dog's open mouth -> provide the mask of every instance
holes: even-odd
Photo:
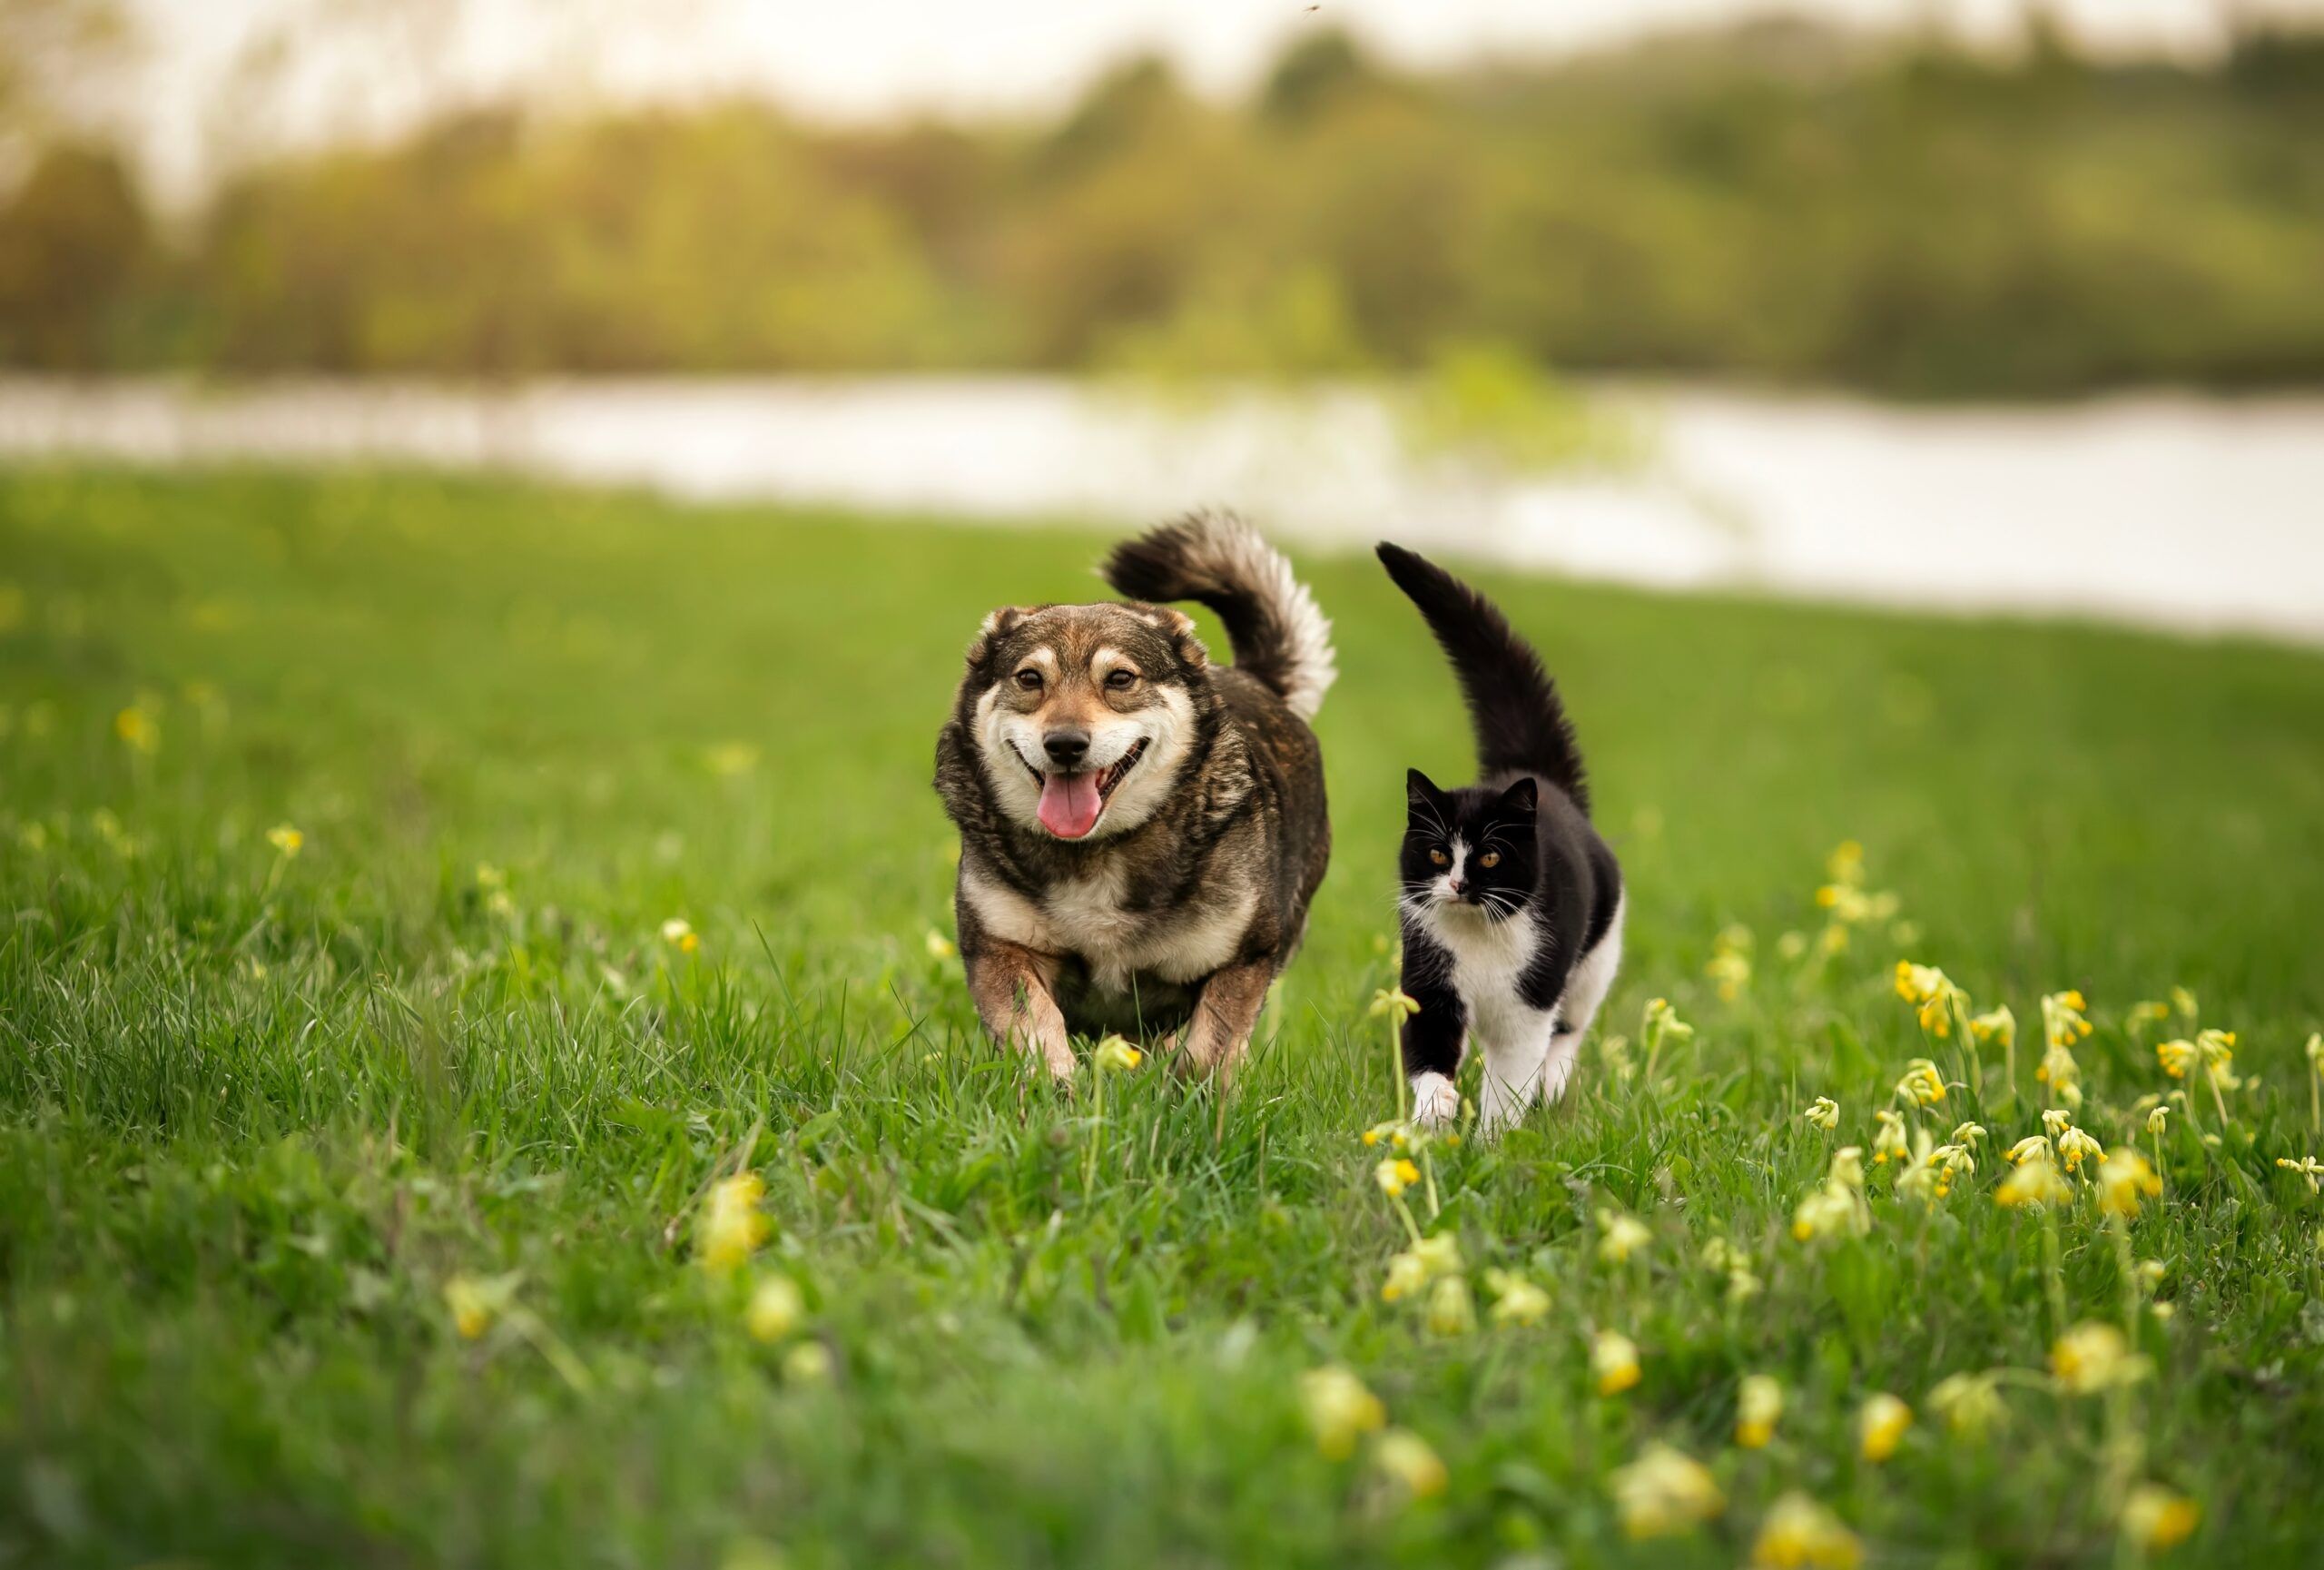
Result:
[[[1043,826],[1060,839],[1083,839],[1093,831],[1112,793],[1145,754],[1148,741],[1142,737],[1114,763],[1102,770],[1087,770],[1075,773],[1049,773],[1025,764],[1041,787],[1037,815]]]

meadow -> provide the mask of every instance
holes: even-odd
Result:
[[[949,947],[951,841],[929,784],[933,739],[976,621],[997,604],[1091,596],[1099,534],[735,509],[395,473],[0,472],[0,1559],[39,1565],[2313,1565],[2324,1548],[2324,1210],[2315,1059],[2302,1049],[2324,1018],[2324,659],[2312,652],[2040,623],[1925,619],[1480,575],[1563,680],[1632,889],[1630,957],[1568,1101],[1493,1147],[1400,1131],[1379,994],[1394,984],[1390,896],[1405,765],[1466,778],[1465,727],[1420,624],[1367,558],[1302,562],[1337,629],[1344,676],[1321,713],[1338,849],[1308,936],[1231,1094],[1183,1082],[1155,1059],[1049,1091],[980,1041]]]

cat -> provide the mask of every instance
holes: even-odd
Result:
[[[1390,577],[1414,603],[1446,655],[1469,707],[1478,757],[1478,785],[1442,789],[1416,768],[1407,773],[1408,823],[1401,851],[1402,988],[1420,1007],[1402,1026],[1401,1047],[1419,1122],[1438,1128],[1458,1118],[1462,1102],[1454,1082],[1471,1038],[1483,1057],[1477,1133],[1491,1140],[1524,1116],[1538,1098],[1554,1103],[1567,1088],[1581,1042],[1614,980],[1621,956],[1626,894],[1616,856],[1590,823],[1588,785],[1575,734],[1539,657],[1486,597],[1417,554],[1384,541],[1376,551]]]

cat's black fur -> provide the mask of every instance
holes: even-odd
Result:
[[[1400,856],[1403,990],[1422,1005],[1403,1029],[1404,1067],[1422,1096],[1422,1116],[1439,1121],[1458,1105],[1450,1090],[1469,1036],[1477,1036],[1487,1061],[1484,1131],[1490,1134],[1523,1113],[1538,1091],[1561,1094],[1577,1047],[1619,964],[1623,884],[1616,857],[1590,823],[1585,774],[1573,730],[1538,656],[1485,597],[1416,554],[1384,542],[1377,551],[1390,576],[1417,606],[1449,658],[1469,707],[1479,756],[1480,784],[1445,790],[1414,769],[1407,775],[1408,824]]]

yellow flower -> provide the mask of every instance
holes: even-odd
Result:
[[[2057,1135],[2058,1154],[2067,1173],[2078,1172],[2085,1160],[2096,1160],[2103,1156],[2103,1149],[2095,1139],[2082,1130],[2069,1126]]]
[[[2067,1330],[2053,1346],[2050,1359],[2053,1374],[2067,1389],[2078,1394],[2091,1394],[2142,1378],[2148,1368],[2147,1359],[2133,1353],[2122,1332],[2111,1324],[2086,1320]]]
[[[2005,1048],[2014,1045],[2016,1032],[2016,1023],[2013,1012],[2005,1005],[1971,1018],[1969,1023],[1972,1036],[1980,1042],[1998,1042]]]
[[[1445,1466],[1423,1438],[1406,1429],[1391,1429],[1382,1433],[1372,1449],[1375,1467],[1400,1486],[1414,1500],[1433,1497],[1443,1492],[1450,1478]]]
[[[1751,1562],[1753,1570],[1856,1570],[1862,1562],[1862,1546],[1856,1535],[1831,1512],[1805,1495],[1795,1490],[1779,1497],[1768,1512],[1755,1543]]]
[[[1738,1414],[1735,1435],[1737,1444],[1746,1448],[1760,1448],[1769,1443],[1785,1405],[1782,1386],[1770,1376],[1750,1374],[1741,1381],[1738,1395]]]
[[[2171,1548],[2190,1536],[2201,1521],[2201,1509],[2191,1499],[2157,1485],[2146,1482],[2132,1489],[2125,1502],[2122,1521],[2123,1533],[2147,1551],[2157,1552]]]
[[[1392,1257],[1381,1295],[1384,1301],[1394,1302],[1413,1294],[1426,1285],[1429,1279],[1425,1266],[1416,1254],[1403,1250]]]
[[[2000,1395],[1998,1376],[1991,1371],[1974,1373],[1957,1373],[1940,1381],[1929,1393],[1928,1405],[1955,1437],[1969,1439],[1980,1438],[2007,1416]]]
[[[2146,1026],[2164,1022],[2171,1017],[2171,1010],[2168,1004],[2156,1000],[2144,1000],[2133,1003],[2126,1012],[2125,1024],[2134,1033],[2143,1030]]]
[[[810,1339],[801,1341],[791,1348],[783,1358],[783,1368],[785,1380],[799,1384],[817,1383],[828,1378],[833,1370],[833,1356],[822,1342]]]
[[[1550,1295],[1541,1288],[1522,1278],[1502,1270],[1488,1271],[1485,1279],[1496,1298],[1490,1317],[1496,1325],[1531,1327],[1539,1324],[1552,1308]]]
[[[1419,1002],[1399,989],[1383,989],[1375,992],[1366,1014],[1372,1018],[1387,1017],[1399,1025],[1422,1010]]]
[[[1867,1398],[1858,1415],[1859,1452],[1866,1461],[1882,1462],[1892,1456],[1914,1417],[1908,1406],[1894,1396],[1880,1392]]]
[[[2038,1155],[2020,1158],[2013,1151],[2013,1157],[2020,1163],[1994,1190],[1995,1201],[2005,1208],[2030,1206],[2039,1208],[2071,1200],[2073,1189],[2058,1172],[2043,1143]]]
[[[675,946],[682,953],[688,954],[695,953],[699,945],[699,938],[688,922],[680,917],[672,917],[661,923],[660,933],[663,941]]]
[[[1719,1515],[1726,1500],[1709,1470],[1689,1456],[1667,1445],[1653,1442],[1645,1447],[1635,1461],[1615,1469],[1609,1479],[1627,1536],[1636,1541],[1683,1532]]]
[[[757,1207],[765,1191],[763,1181],[754,1173],[745,1171],[714,1184],[708,1194],[697,1224],[696,1254],[704,1268],[722,1273],[741,1265],[764,1241],[769,1230],[769,1221]]]
[[[2167,1118],[2170,1109],[2166,1104],[2158,1103],[2148,1112],[2145,1123],[2146,1131],[2159,1139],[2165,1133]]]
[[[2277,1158],[2276,1166],[2291,1170],[2306,1178],[2312,1192],[2324,1192],[2324,1162],[2312,1156],[2306,1156],[2298,1160]]]
[[[1115,1072],[1126,1072],[1136,1070],[1142,1061],[1144,1053],[1118,1034],[1109,1034],[1099,1042],[1093,1054],[1093,1062],[1099,1070]]]
[[[2205,1030],[2199,1032],[2195,1044],[2204,1060],[2211,1081],[2221,1091],[2235,1091],[2243,1083],[2231,1071],[2234,1046],[2237,1038],[2233,1032],[2216,1030]]]
[[[1870,1229],[1871,1216],[1862,1194],[1864,1177],[1859,1147],[1847,1146],[1834,1152],[1826,1183],[1802,1199],[1795,1211],[1793,1233],[1801,1241],[1865,1235]]]
[[[1935,995],[1946,981],[1939,969],[1899,960],[1894,973],[1895,990],[1902,1001],[1917,1004]]]
[[[2105,1157],[2097,1172],[2097,1190],[2101,1210],[2106,1214],[2130,1219],[2139,1213],[2142,1197],[2157,1197],[2162,1191],[2161,1180],[2136,1148],[2119,1147]]]
[[[1425,1237],[1414,1244],[1411,1251],[1421,1262],[1432,1279],[1459,1272],[1463,1266],[1457,1234],[1446,1232]]]
[[[1393,1199],[1400,1197],[1411,1185],[1420,1180],[1421,1174],[1418,1169],[1408,1158],[1389,1158],[1382,1160],[1374,1169],[1374,1179],[1383,1192]]]
[[[763,1343],[772,1344],[785,1338],[796,1326],[804,1312],[803,1298],[795,1283],[787,1277],[778,1275],[766,1278],[755,1286],[746,1310],[745,1320],[750,1336]]]
[[[1361,1436],[1380,1430],[1386,1423],[1385,1407],[1351,1370],[1334,1364],[1305,1372],[1301,1378],[1301,1400],[1320,1452],[1330,1460],[1344,1460],[1352,1455]]]
[[[2175,986],[2171,991],[2171,1002],[2181,1017],[2190,1023],[2194,1022],[2200,1014],[2196,995],[2184,986]]]
[[[142,702],[118,711],[114,720],[115,734],[133,751],[150,755],[158,751],[161,738],[158,716]]]
[[[1945,1100],[1946,1086],[1932,1061],[1925,1058],[1917,1058],[1910,1061],[1905,1073],[1895,1088],[1898,1098],[1915,1105],[1925,1107],[1937,1105]]]
[[[1614,1264],[1626,1263],[1634,1251],[1650,1245],[1652,1236],[1649,1229],[1633,1217],[1604,1207],[1596,1211],[1601,1236],[1596,1251],[1600,1261]]]
[[[1474,1331],[1476,1323],[1472,1295],[1465,1279],[1456,1274],[1438,1280],[1429,1299],[1425,1322],[1430,1334],[1448,1338],[1464,1336]]]
[[[1856,1190],[1862,1190],[1866,1181],[1861,1160],[1862,1151],[1858,1146],[1839,1147],[1834,1153],[1829,1163],[1827,1180],[1836,1185]]]
[[[1973,1121],[1958,1124],[1951,1133],[1950,1140],[1952,1143],[1974,1150],[1979,1142],[1987,1137],[1987,1131],[1983,1126]]]
[[[2031,1160],[2050,1161],[2054,1157],[2048,1137],[2042,1135],[2032,1135],[2019,1140],[2005,1152],[2005,1160],[2014,1164],[2021,1164]]]
[[[939,929],[931,927],[927,933],[924,941],[926,951],[930,957],[937,961],[947,961],[956,956],[958,952],[957,945]]]
[[[2181,1039],[2157,1043],[2156,1052],[2160,1065],[2167,1074],[2175,1079],[2183,1079],[2200,1055],[2193,1042]]]
[[[1610,1396],[1636,1386],[1641,1377],[1637,1348],[1628,1338],[1612,1329],[1601,1329],[1593,1337],[1590,1363],[1598,1392],[1600,1396]]]
[[[2063,1043],[2053,1043],[2046,1050],[2035,1074],[2037,1081],[2049,1086],[2052,1094],[2069,1107],[2078,1108],[2083,1099],[2080,1085],[2078,1062]]]
[[[295,858],[303,848],[304,836],[301,831],[288,824],[281,824],[268,830],[265,838],[286,860]]]
[[[510,1274],[481,1279],[464,1275],[454,1276],[444,1284],[442,1293],[458,1334],[463,1338],[472,1340],[481,1338],[512,1304],[519,1277]]]
[[[1382,1294],[1384,1300],[1393,1302],[1416,1292],[1433,1279],[1459,1273],[1462,1265],[1456,1234],[1443,1233],[1421,1239],[1413,1247],[1393,1257]]]
[[[1878,1125],[1873,1142],[1873,1159],[1875,1165],[1885,1165],[1892,1160],[1901,1160],[1908,1154],[1909,1146],[1905,1125],[1901,1117],[1894,1111],[1883,1109],[1876,1111],[1875,1116]]]
[[[1861,884],[1864,869],[1865,852],[1861,843],[1851,839],[1841,842],[1833,851],[1827,861],[1827,876],[1836,884],[1851,886]]]
[[[1802,1115],[1813,1126],[1827,1131],[1835,1130],[1839,1118],[1838,1104],[1830,1097],[1819,1096]]]

